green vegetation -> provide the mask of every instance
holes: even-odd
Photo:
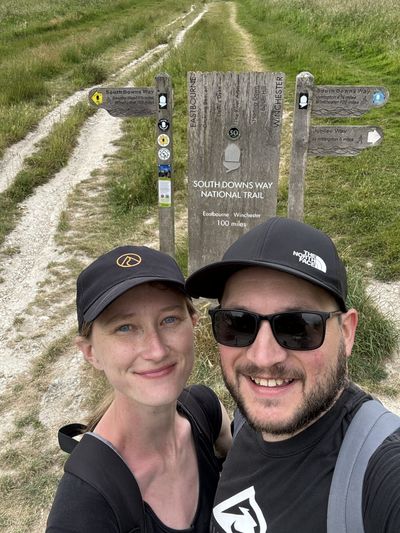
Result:
[[[74,331],[70,331],[70,332],[62,337],[54,341],[48,348],[34,363],[32,371],[32,377],[35,379],[39,379],[41,376],[46,374],[46,369],[50,366],[60,357],[67,352],[67,350],[71,348],[72,344],[72,340],[74,337]]]
[[[305,220],[320,227],[336,238],[340,250],[348,263],[381,280],[398,279],[400,275],[400,206],[398,176],[400,157],[398,146],[400,127],[398,119],[400,104],[398,71],[400,67],[399,32],[400,14],[397,3],[392,0],[385,0],[378,5],[366,0],[350,2],[335,0],[328,3],[324,0],[238,0],[240,21],[253,36],[258,50],[269,70],[281,70],[287,74],[287,104],[292,107],[295,76],[304,69],[313,73],[316,84],[383,85],[390,91],[389,103],[357,119],[326,119],[319,122],[326,124],[368,124],[383,127],[385,137],[381,147],[367,150],[355,158],[309,158],[306,179],[305,206]]]
[[[78,104],[64,121],[55,125],[52,131],[40,144],[38,151],[26,160],[23,170],[18,174],[13,182],[4,192],[0,193],[0,244],[4,241],[5,235],[13,229],[21,214],[19,204],[29,196],[30,196],[36,187],[45,183],[66,165],[76,143],[77,137],[84,122],[93,111],[86,105]]]
[[[399,103],[398,87],[399,55],[398,31],[400,15],[394,1],[384,0],[378,8],[368,0],[354,2],[315,0],[237,0],[239,22],[250,32],[267,70],[278,70],[287,73],[286,110],[292,109],[295,74],[307,69],[313,73],[317,84],[385,85],[391,93],[389,104],[358,119],[341,121],[327,120],[323,123],[374,124],[383,128],[386,137],[379,148],[367,150],[355,158],[310,158],[307,171],[305,219],[333,236],[351,271],[349,304],[360,309],[362,317],[351,365],[352,377],[364,385],[394,393],[383,386],[383,365],[398,340],[392,323],[379,314],[365,290],[365,280],[369,275],[383,279],[400,279],[400,217],[397,170],[400,156],[397,148]],[[2,0],[0,7],[0,46],[3,77],[0,81],[0,150],[19,139],[60,99],[82,86],[106,82],[109,74],[157,44],[168,40],[165,25],[190,7],[190,0],[69,0]],[[120,243],[154,241],[157,224],[154,119],[131,119],[124,121],[122,139],[106,175],[99,174],[77,185],[59,222],[57,242],[72,259],[54,264],[30,312],[34,317],[56,302],[62,303],[44,327],[51,330],[73,309],[74,278],[89,259]],[[0,530],[32,532],[51,501],[64,459],[58,451],[55,435],[41,424],[39,413],[43,395],[56,376],[58,359],[69,355],[72,331],[56,340],[34,360],[30,372],[14,382],[0,398],[0,414],[16,407],[20,412],[14,432],[8,435],[1,452],[2,474],[0,481]],[[186,204],[185,176],[187,167],[187,71],[243,71],[248,70],[240,39],[229,23],[230,8],[227,2],[213,2],[207,15],[190,31],[181,47],[173,49],[165,62],[150,72],[144,70],[133,80],[136,86],[154,85],[154,76],[161,71],[169,72],[174,86],[174,176],[177,210],[183,211]],[[76,106],[64,123],[56,126],[6,192],[0,194],[0,243],[17,221],[20,203],[65,164],[75,144],[80,127],[91,111],[87,106]],[[211,334],[206,304],[199,303],[200,320],[196,330],[197,363],[191,381],[206,383],[215,389],[228,407],[231,401],[221,379],[216,346]],[[105,383],[86,372],[77,377],[76,386],[92,407],[104,395]],[[286,215],[287,191],[287,168],[284,164],[277,211]],[[177,244],[177,258],[185,272],[187,267],[187,241],[182,236]],[[19,330],[30,317],[18,316],[13,326]],[[10,247],[2,252],[11,255],[19,251]]]
[[[383,279],[396,279],[400,271],[400,215],[397,180],[398,155],[394,143],[399,128],[394,111],[398,106],[396,70],[398,61],[396,22],[399,16],[391,3],[386,0],[385,17],[378,17],[367,0],[358,0],[357,9],[342,2],[331,3],[328,11],[323,1],[314,0],[306,5],[298,0],[238,0],[240,21],[251,33],[268,70],[281,70],[287,73],[287,107],[291,107],[295,76],[301,70],[310,70],[319,84],[384,84],[392,94],[386,106],[348,123],[371,123],[384,127],[385,139],[380,148],[367,150],[355,158],[310,158],[306,178],[306,220],[325,230],[334,237],[350,268]],[[172,77],[175,103],[174,124],[174,179],[177,203],[185,204],[185,177],[187,156],[186,135],[186,76],[188,70],[211,71],[246,70],[247,66],[237,36],[228,23],[229,5],[222,2],[213,5],[209,13],[191,31],[183,46],[173,50],[162,67]],[[145,19],[154,25],[165,7],[161,1],[155,2],[145,11],[146,2],[112,2],[103,0],[99,3],[87,3],[79,8],[58,3],[37,3],[27,23],[27,2],[14,10],[14,3],[2,4],[0,24],[5,33],[0,39],[4,61],[10,56],[6,36],[17,40],[14,46],[22,60],[26,47],[58,42],[54,35],[66,37],[59,42],[65,47],[69,37],[90,34],[100,47],[111,13],[122,21],[132,9],[137,10],[136,24]],[[154,211],[157,196],[154,175],[154,125],[151,119],[131,119],[124,122],[124,135],[120,142],[120,149],[108,173],[109,198],[103,207],[107,212],[107,224],[102,224],[101,232],[113,235],[100,241],[104,245],[132,233],[143,218]],[[38,152],[30,158],[12,186],[0,196],[0,242],[15,223],[19,203],[33,191],[35,186],[48,180],[67,161],[79,128],[89,111],[79,106],[64,123],[55,127]],[[102,59],[110,70],[117,47],[127,42],[127,31],[123,36],[93,53]],[[279,194],[278,213],[286,214],[287,178],[284,174]],[[153,85],[156,71],[145,71],[135,79],[135,85]],[[178,251],[182,266],[186,270],[187,252],[185,242],[180,242]],[[60,71],[56,67],[44,69],[50,81],[58,79]],[[87,64],[84,55],[75,56],[75,65],[86,72]],[[68,229],[69,217],[65,213],[59,227],[61,232]],[[93,252],[99,247],[87,242],[85,252]],[[394,341],[390,341],[380,353],[389,354]],[[33,80],[40,78],[34,68],[29,74]],[[62,56],[72,64],[73,53]],[[62,73],[74,72],[64,64]],[[86,31],[94,22],[97,30]],[[381,35],[376,48],[370,46]],[[372,369],[370,377],[379,375]],[[64,88],[69,87],[64,75]],[[174,4],[175,13],[180,9]]]
[[[366,295],[366,283],[359,271],[348,269],[348,275],[349,289],[348,306],[356,308],[359,312],[359,323],[352,355],[349,360],[349,368],[352,379],[370,388],[381,389],[390,396],[398,392],[387,388],[384,380],[386,376],[383,366],[399,341],[399,335],[390,319],[383,316],[378,311],[372,299]]]
[[[0,81],[0,112],[2,119],[0,126],[0,156],[8,145],[21,139],[56,102],[76,90],[104,82],[109,74],[125,63],[141,55],[144,50],[166,41],[168,33],[154,29],[171,21],[192,5],[189,0],[172,0],[167,3],[162,0],[100,0],[83,2],[79,0],[68,1],[4,0],[0,6],[0,66],[2,74]],[[130,53],[126,55],[129,46]]]
[[[0,404],[0,412],[6,419],[7,411],[16,407],[19,414],[14,422],[14,428],[3,442],[0,457],[1,465],[0,488],[0,529],[6,531],[30,532],[41,530],[37,526],[54,495],[54,490],[59,479],[65,457],[59,450],[56,441],[56,434],[42,424],[39,414],[42,397],[48,386],[48,381],[52,363],[71,349],[72,332],[53,342],[46,353],[35,362],[32,374],[20,377],[14,386],[1,395]]]
[[[40,510],[45,508],[52,497],[64,459],[54,445],[51,449],[43,446],[43,428],[33,412],[30,415],[20,420],[14,434],[10,435],[10,440],[19,441],[18,449],[11,447],[2,451],[0,458],[4,474],[0,479],[0,490],[2,507],[8,511],[0,512],[0,527],[5,531],[16,531],[25,532],[39,530],[34,528],[40,516]],[[50,435],[46,435],[48,439],[52,439]],[[17,523],[19,529],[14,529]]]

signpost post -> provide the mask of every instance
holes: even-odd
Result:
[[[156,126],[158,177],[159,226],[160,244],[160,249],[174,257],[175,255],[174,207],[173,200],[173,176],[172,163],[173,155],[172,120],[173,98],[171,85],[169,76],[166,74],[160,74],[156,78],[157,116]]]
[[[372,126],[323,125],[311,126],[311,116],[322,117],[349,117],[360,116],[366,113],[371,109],[384,105],[389,97],[389,93],[384,87],[374,86],[344,86],[328,85],[314,86],[314,78],[309,72],[303,72],[296,77],[296,91],[293,121],[293,136],[292,153],[289,182],[288,217],[299,220],[303,220],[304,200],[304,180],[307,156],[356,156],[364,149],[376,146],[382,141],[383,132],[380,128]]]
[[[156,151],[158,174],[159,233],[160,250],[174,256],[175,252],[174,211],[172,177],[172,130],[172,121],[173,99],[170,77],[164,73],[156,76],[156,87],[124,87],[120,88],[100,87],[92,89],[89,93],[89,102],[93,107],[105,109],[111,115],[117,117],[142,117],[149,116],[156,117]]]
[[[276,214],[277,193],[279,170],[280,142],[284,88],[284,74],[267,72],[233,73],[216,72],[212,73],[188,72],[188,131],[189,153],[188,169],[189,251],[189,271],[191,272],[209,262],[219,259],[228,246],[242,234],[268,217]]]
[[[296,84],[295,103],[293,115],[292,149],[291,156],[288,201],[288,216],[297,220],[303,220],[304,190],[304,178],[306,166],[307,155],[311,117],[311,103],[313,95],[314,81],[314,77],[308,72],[303,72],[298,75],[296,79]]]

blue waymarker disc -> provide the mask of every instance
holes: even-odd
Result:
[[[385,103],[386,97],[385,99],[385,94],[381,91],[377,91],[373,93],[372,97],[372,101],[373,105],[377,106],[382,105]]]

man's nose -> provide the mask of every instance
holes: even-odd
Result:
[[[247,347],[246,356],[253,363],[260,367],[269,367],[282,362],[287,358],[288,354],[286,349],[279,345],[274,336],[272,331],[271,326],[267,320],[263,320],[261,324],[255,340],[252,344]]]

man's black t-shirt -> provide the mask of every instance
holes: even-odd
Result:
[[[255,432],[246,423],[239,433],[225,463],[217,491],[211,526],[212,533],[233,532],[270,533],[326,533],[327,505],[331,481],[341,443],[352,418],[362,403],[371,397],[351,384],[332,408],[318,421],[302,432],[290,439],[278,442],[265,442],[260,433]],[[363,512],[365,533],[400,533],[400,431],[388,437],[372,457],[366,473],[363,492]]]
[[[87,483],[71,474],[66,472],[60,482],[48,521],[46,533],[118,533],[119,529],[112,510],[103,496]],[[215,492],[220,472],[210,464],[210,453],[213,453],[213,442],[207,442],[201,437],[195,424],[189,419],[191,423],[193,436],[197,455],[199,475],[199,497],[196,515],[190,528],[183,530],[179,530],[179,533],[205,533],[209,531],[209,524]],[[213,435],[218,436],[221,426],[221,407],[218,399],[211,389],[205,386],[195,385],[190,388],[190,393],[196,397],[206,415]],[[177,530],[168,527],[163,524],[148,505],[144,502],[145,513],[146,533],[177,533]],[[178,411],[185,416],[185,413],[178,406]],[[104,465],[105,470],[108,465]]]

